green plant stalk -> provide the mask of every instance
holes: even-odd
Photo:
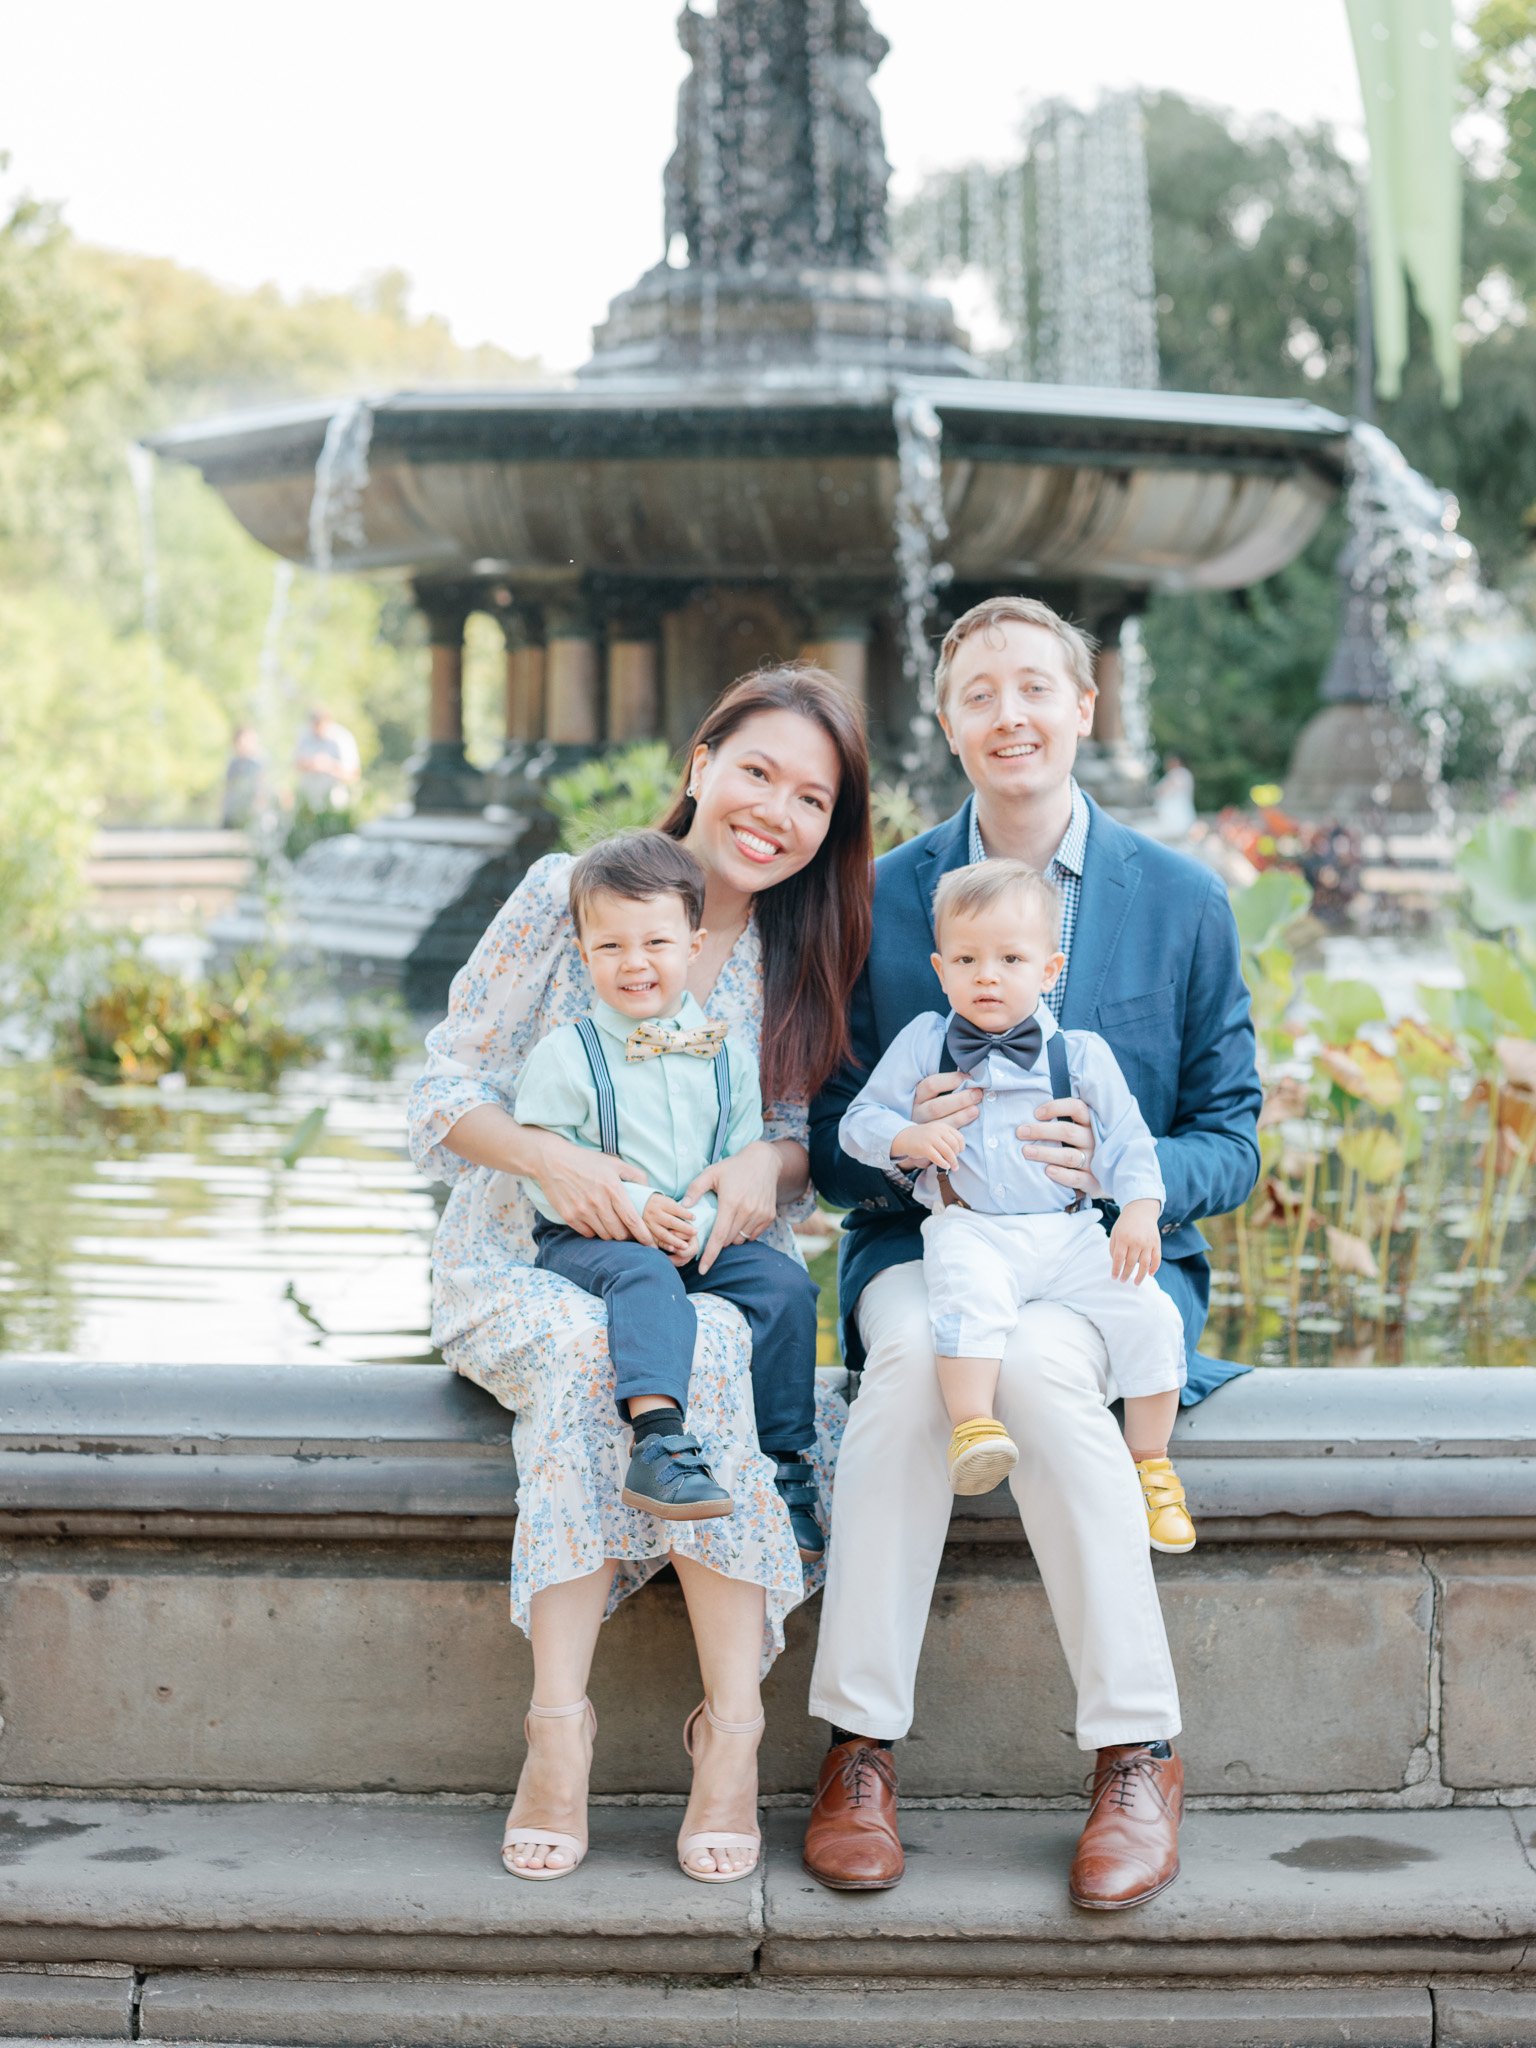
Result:
[[[1400,1172],[1390,1182],[1384,1192],[1384,1210],[1377,1255],[1380,1277],[1380,1288],[1377,1318],[1378,1341],[1385,1335],[1391,1247],[1392,1223],[1403,1179]]]
[[[1234,1213],[1239,1291],[1243,1300],[1245,1311],[1251,1313],[1255,1305],[1250,1266],[1250,1240],[1245,1207],[1239,1207]]]
[[[1416,1280],[1430,1219],[1437,1214],[1447,1177],[1451,1143],[1452,1093],[1449,1079],[1442,1082],[1427,1164],[1425,1193],[1419,1204],[1422,1220],[1414,1229],[1406,1263],[1401,1279],[1401,1289],[1405,1302]]]
[[[1519,1149],[1508,1177],[1503,1200],[1500,1206],[1490,1258],[1487,1262],[1489,1269],[1496,1270],[1501,1266],[1507,1230],[1527,1172],[1536,1149],[1536,1130],[1531,1141]]]
[[[1299,1312],[1302,1277],[1301,1261],[1311,1224],[1319,1161],[1319,1155],[1314,1152],[1309,1156],[1296,1228],[1291,1250],[1291,1268],[1289,1278],[1289,1309],[1293,1350],[1296,1342],[1295,1325]]]
[[[1457,1269],[1464,1270],[1469,1258],[1476,1252],[1479,1276],[1489,1269],[1489,1235],[1491,1228],[1497,1179],[1500,1092],[1497,1076],[1491,1076],[1489,1083],[1489,1118],[1480,1197],[1474,1231]],[[1479,1305],[1485,1282],[1479,1277],[1474,1293],[1474,1307]]]

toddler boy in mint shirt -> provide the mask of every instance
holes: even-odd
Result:
[[[540,1219],[534,1231],[538,1263],[605,1301],[619,1410],[633,1427],[633,1451],[621,1496],[627,1505],[673,1521],[731,1514],[734,1502],[716,1480],[684,1418],[697,1323],[690,1295],[707,1290],[739,1308],[751,1332],[754,1403],[760,1447],[773,1461],[803,1559],[819,1555],[825,1543],[811,1510],[815,1485],[803,1453],[814,1437],[813,1398],[816,1351],[816,1287],[802,1267],[784,1254],[754,1241],[723,1247],[702,1275],[697,1264],[715,1223],[716,1199],[708,1192],[686,1205],[686,1190],[706,1168],[763,1136],[758,1069],[751,1053],[706,1016],[686,987],[687,971],[702,945],[705,876],[691,854],[664,833],[622,833],[589,849],[571,868],[569,891],[577,942],[598,999],[587,1016],[553,1031],[535,1047],[524,1068],[513,1113],[519,1121],[618,1156],[644,1177],[621,1183],[657,1243],[591,1238],[568,1226],[536,1182],[525,1183]]]

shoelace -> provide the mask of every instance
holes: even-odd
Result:
[[[886,1752],[860,1744],[842,1764],[840,1774],[852,1806],[858,1809],[869,1789],[868,1777],[871,1771],[894,1797],[896,1789],[894,1768]]]
[[[1159,1781],[1164,1761],[1143,1749],[1115,1759],[1104,1770],[1103,1780],[1094,1791],[1099,1774],[1097,1770],[1085,1781],[1085,1789],[1093,1794],[1090,1814],[1108,1797],[1117,1810],[1124,1812],[1132,1808],[1141,1782],[1146,1781],[1155,1799],[1166,1811],[1167,1803]]]

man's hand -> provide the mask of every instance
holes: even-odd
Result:
[[[974,1086],[966,1075],[957,1070],[928,1076],[919,1083],[913,1099],[913,1122],[922,1126],[941,1120],[956,1129],[976,1120],[984,1091]]]
[[[1113,1278],[1127,1280],[1136,1285],[1156,1274],[1161,1264],[1161,1249],[1158,1222],[1162,1204],[1155,1199],[1147,1198],[1129,1202],[1121,1209],[1110,1236]]]
[[[1036,1122],[1019,1125],[1016,1135],[1023,1141],[1023,1156],[1044,1166],[1049,1179],[1093,1198],[1105,1198],[1106,1192],[1091,1170],[1096,1141],[1091,1114],[1086,1104],[1077,1098],[1053,1099],[1039,1106],[1035,1112]],[[1049,1130],[1040,1130],[1040,1123],[1049,1123]]]
[[[892,1161],[905,1168],[930,1165],[951,1172],[958,1163],[965,1144],[964,1134],[950,1122],[934,1121],[925,1125],[916,1123],[903,1128],[891,1142]]]
[[[697,1245],[697,1224],[692,1212],[674,1199],[657,1192],[649,1196],[642,1215],[660,1249],[677,1265],[684,1265],[695,1256]]]

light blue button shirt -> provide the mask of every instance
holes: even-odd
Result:
[[[988,1053],[971,1077],[984,1091],[977,1120],[963,1129],[965,1148],[949,1180],[954,1191],[975,1211],[1005,1215],[1047,1213],[1071,1207],[1076,1192],[1050,1179],[1043,1164],[1025,1159],[1017,1127],[1035,1123],[1037,1106],[1053,1098],[1044,1040],[1061,1030],[1043,1000],[1035,1012],[1043,1040],[1034,1065],[1026,1071],[1004,1053]],[[1165,1193],[1154,1140],[1108,1044],[1096,1033],[1074,1030],[1063,1033],[1075,1092],[1092,1113],[1095,1135],[1093,1172],[1109,1199],[1122,1206],[1137,1198],[1163,1201]],[[839,1141],[851,1156],[880,1170],[892,1169],[891,1143],[912,1120],[913,1096],[922,1079],[947,1067],[943,1049],[950,1016],[931,1011],[916,1018],[895,1038],[840,1122]],[[919,1177],[912,1192],[931,1209],[941,1202],[936,1172],[929,1167]]]
[[[713,1060],[690,1054],[668,1053],[636,1063],[627,1062],[624,1045],[639,1022],[598,1001],[589,1013],[602,1039],[615,1094],[619,1156],[645,1174],[645,1181],[623,1184],[640,1213],[656,1191],[680,1201],[689,1184],[710,1164],[719,1109]],[[513,1112],[518,1122],[548,1129],[576,1143],[601,1149],[597,1096],[586,1053],[574,1023],[558,1027],[535,1046],[524,1067]],[[723,1156],[729,1157],[763,1136],[758,1068],[752,1054],[733,1037],[726,1039],[731,1085],[731,1111]],[[670,1019],[649,1020],[683,1030],[704,1027],[710,1022],[692,995],[686,995],[678,1012]],[[701,1250],[713,1228],[716,1212],[715,1196],[706,1192],[693,1207]],[[532,1204],[548,1221],[563,1221],[531,1178],[524,1183]]]

